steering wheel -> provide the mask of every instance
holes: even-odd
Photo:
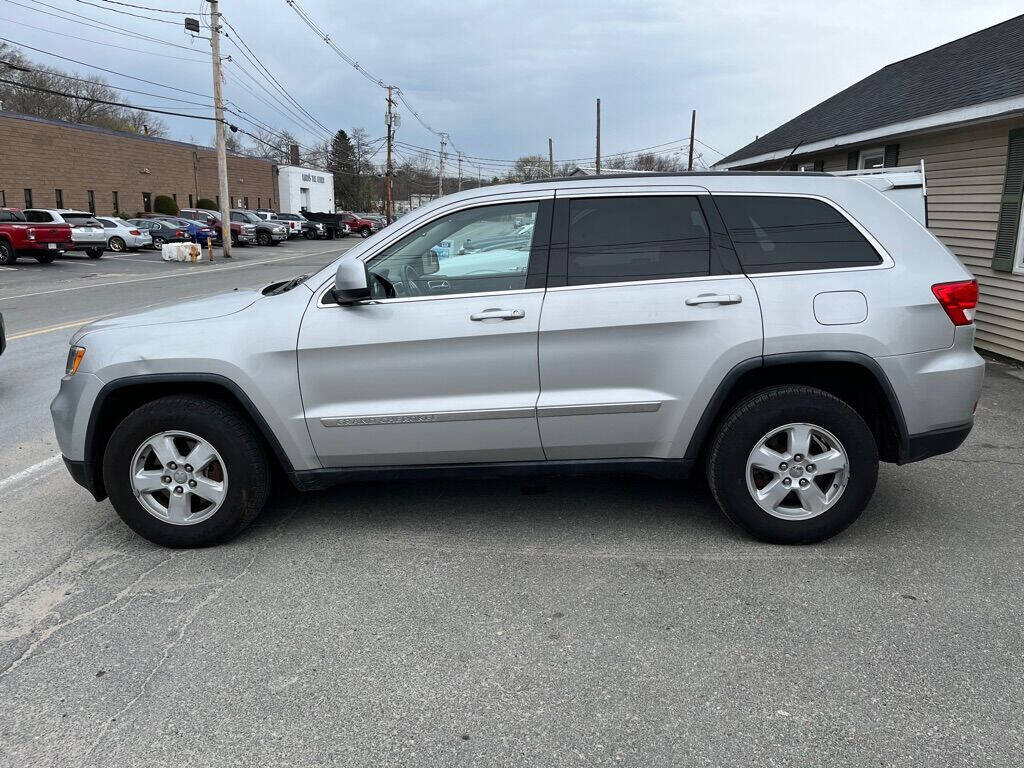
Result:
[[[420,276],[412,265],[408,263],[402,267],[402,281],[406,288],[410,296],[420,296],[424,293],[417,282]]]

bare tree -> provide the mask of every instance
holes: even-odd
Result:
[[[0,42],[0,74],[17,84],[0,83],[0,101],[7,110],[44,118],[94,125],[129,132],[160,136],[167,134],[166,124],[156,116],[132,109],[130,103],[121,99],[118,91],[111,87],[101,77],[74,78],[57,69],[36,64],[8,44]]]

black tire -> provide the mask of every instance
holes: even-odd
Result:
[[[360,230],[360,234],[362,238],[368,238],[372,233],[370,228],[366,227]]]
[[[109,250],[116,253],[125,252],[127,249],[125,241],[121,237],[114,236],[109,239],[108,244]]]
[[[88,258],[93,259],[97,259],[101,258],[105,250],[105,247],[93,247],[85,249]]]
[[[315,230],[304,230],[303,237],[307,240],[314,240],[317,238],[317,234]]]
[[[51,263],[55,261],[57,257],[57,252],[46,252],[35,255],[35,259],[41,264],[47,264]]]
[[[152,245],[155,250],[160,250],[166,241],[163,237],[159,236],[152,236]]]
[[[269,233],[261,231],[257,233],[256,238],[258,245],[265,247],[271,245],[272,239]]]
[[[876,484],[878,468],[878,448],[872,432],[861,416],[845,402],[822,390],[813,387],[792,385],[769,388],[752,394],[737,405],[720,424],[712,442],[707,461],[707,476],[714,498],[728,518],[755,537],[766,542],[784,544],[802,544],[818,542],[836,535],[855,521],[869,502]],[[810,424],[828,431],[837,438],[845,450],[849,469],[847,485],[833,505],[815,517],[801,520],[784,519],[768,513],[759,506],[748,489],[746,476],[748,456],[763,437],[779,427],[796,422]]]
[[[4,240],[0,240],[0,265],[7,266],[15,264],[17,260],[17,255],[14,250],[8,242]]]
[[[115,429],[106,447],[103,458],[103,479],[111,502],[121,519],[138,534],[158,545],[175,548],[201,547],[227,542],[254,521],[262,510],[270,491],[271,469],[262,441],[250,421],[242,412],[227,404],[198,396],[173,395],[149,402],[130,413]],[[182,430],[198,436],[209,442],[223,458],[228,479],[227,493],[222,505],[211,517],[193,525],[175,525],[159,519],[145,509],[136,497],[129,477],[132,459],[139,447],[153,435],[169,430]]]

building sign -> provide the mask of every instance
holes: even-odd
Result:
[[[324,176],[306,173],[302,173],[302,181],[307,182],[323,183],[326,181]]]

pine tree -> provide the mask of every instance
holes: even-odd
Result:
[[[335,203],[338,208],[347,209],[354,209],[358,202],[358,179],[355,173],[355,155],[352,144],[347,133],[343,130],[339,130],[332,139],[328,161],[328,169],[333,175]]]

